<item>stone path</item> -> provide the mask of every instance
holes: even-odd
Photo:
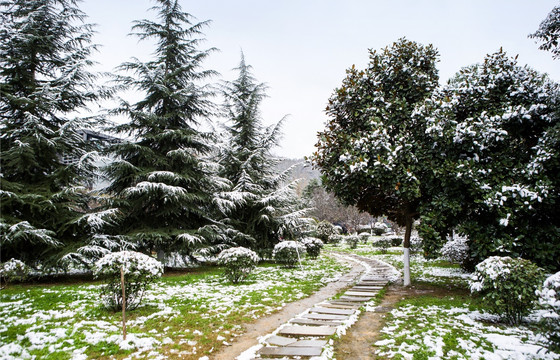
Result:
[[[373,299],[380,289],[386,285],[394,275],[396,271],[392,266],[377,260],[355,255],[347,255],[350,260],[361,262],[367,270],[354,286],[343,293],[337,298],[321,302],[316,304],[278,328],[271,334],[261,337],[258,349],[252,348],[241,354],[236,359],[266,360],[293,359],[319,359],[327,346],[329,337],[346,329],[357,320],[360,313],[359,307]]]

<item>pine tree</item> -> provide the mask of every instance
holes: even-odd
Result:
[[[224,83],[223,94],[225,101],[225,108],[229,124],[225,126],[228,137],[221,153],[222,175],[232,183],[229,193],[233,205],[223,208],[224,222],[237,231],[233,240],[239,245],[253,249],[263,256],[269,256],[274,246],[281,237],[293,237],[299,230],[305,210],[300,205],[295,194],[296,183],[288,183],[289,170],[279,175],[275,170],[278,159],[271,154],[271,149],[278,144],[282,120],[268,129],[261,124],[260,105],[265,96],[265,85],[257,82],[251,73],[251,66],[247,65],[242,53],[240,65],[235,70],[240,73],[235,81]]]
[[[91,42],[93,31],[91,25],[84,23],[86,15],[78,9],[74,0],[9,0],[0,2],[0,120],[1,136],[0,147],[1,221],[1,261],[16,257],[31,265],[46,264],[62,253],[82,236],[84,230],[75,220],[88,204],[83,187],[92,170],[86,144],[79,130],[91,127],[91,119],[75,118],[72,114],[85,111],[90,102],[101,96],[93,85],[96,76],[87,70],[92,63],[89,57],[96,47]]]
[[[158,22],[144,20],[136,21],[132,29],[141,40],[152,39],[157,43],[153,61],[143,62],[136,59],[122,64],[119,68],[122,74],[115,79],[123,88],[136,90],[144,94],[143,100],[131,104],[123,100],[114,113],[127,116],[131,122],[114,127],[116,132],[125,133],[135,140],[115,145],[110,150],[118,159],[105,169],[112,181],[107,190],[116,197],[115,204],[122,212],[117,231],[137,246],[143,252],[157,251],[160,259],[166,254],[179,253],[189,257],[195,249],[206,248],[211,244],[218,225],[211,218],[213,198],[212,194],[219,189],[220,183],[213,174],[213,168],[203,159],[211,150],[211,136],[198,130],[199,121],[208,119],[212,112],[211,89],[200,82],[214,75],[215,71],[201,70],[202,63],[214,49],[199,50],[201,31],[209,21],[194,23],[191,15],[182,11],[178,1],[159,0],[154,8],[158,13]]]

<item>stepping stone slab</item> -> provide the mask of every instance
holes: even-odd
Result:
[[[360,307],[360,305],[355,303],[356,302],[342,301],[332,300],[334,301],[329,301],[330,304],[336,305],[351,306],[356,309]]]
[[[316,320],[323,320],[328,321],[332,320],[339,321],[348,320],[349,316],[342,315],[322,314],[312,313],[308,313],[310,314],[305,314],[301,316],[304,318]]]
[[[320,356],[322,352],[322,347],[264,347],[259,350],[259,354],[263,355],[274,356],[301,356],[305,357]]]
[[[356,302],[365,302],[370,300],[374,297],[365,297],[347,296],[342,296],[340,299],[342,300]]]
[[[326,345],[328,341],[324,340],[299,340],[292,344],[288,345],[290,347],[322,347]]]
[[[271,336],[270,338],[266,339],[266,342],[270,345],[282,346],[286,346],[290,344],[295,343],[297,340],[290,338],[279,336]]]
[[[342,323],[338,322],[328,321],[315,320],[309,319],[300,318],[297,318],[290,320],[290,323],[302,325],[317,326],[331,326],[336,327],[341,325]]]
[[[349,305],[344,305],[329,303],[320,303],[321,307],[331,308],[342,309],[358,309],[359,307],[360,306],[353,304],[354,305],[347,304]]]
[[[383,289],[383,286],[359,285],[357,285],[350,289],[359,289],[363,291],[377,291]]]
[[[352,296],[370,296],[374,295],[370,292],[354,291],[349,291],[345,292],[345,295]]]
[[[343,309],[324,308],[322,307],[314,307],[309,310],[310,313],[332,314],[337,315],[351,315],[355,313],[355,310]]]
[[[278,333],[282,335],[297,336],[295,337],[304,336],[330,336],[336,333],[336,328],[332,327],[321,327],[299,326],[287,326],[282,328]],[[263,354],[266,355],[273,355],[271,354]],[[284,355],[289,355],[288,353]]]

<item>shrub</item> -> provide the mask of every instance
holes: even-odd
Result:
[[[373,230],[375,234],[379,236],[385,234],[383,233],[387,232],[388,228],[386,224],[379,222],[378,222],[374,224]]]
[[[275,245],[273,252],[273,257],[276,261],[285,265],[291,267],[295,266],[300,259],[302,254],[305,252],[305,247],[301,244],[295,241],[283,241]]]
[[[442,256],[447,260],[453,263],[461,264],[462,265],[468,261],[469,257],[469,247],[467,242],[468,238],[465,236],[461,236],[454,233],[452,237],[448,238],[448,241],[444,245],[441,250]]]
[[[411,235],[410,240],[410,251],[413,253],[421,253],[423,249],[423,243],[422,238],[417,235]],[[402,244],[402,239],[401,242]]]
[[[542,269],[537,266],[528,260],[516,258],[493,256],[478,264],[469,282],[471,292],[480,294],[489,311],[502,317],[502,319],[511,324],[519,324],[524,316],[528,315],[534,306],[537,300],[536,290],[539,288],[544,277]]]
[[[365,243],[367,243],[367,241],[369,238],[370,237],[370,233],[367,232],[363,232],[359,234],[360,240]]]
[[[224,275],[232,282],[236,284],[248,276],[258,263],[259,259],[258,255],[252,250],[242,247],[234,247],[222,251],[218,256],[218,264],[225,266]]]
[[[375,240],[372,245],[375,247],[378,247],[382,253],[386,253],[389,248],[390,246],[391,248],[392,243],[391,239],[388,237],[382,237],[382,238]]]
[[[0,265],[0,280],[3,279],[6,283],[16,281],[22,281],[26,279],[30,272],[30,268],[21,261],[13,258],[8,261]],[[0,283],[1,286],[1,280]]]
[[[391,246],[396,247],[401,246],[403,241],[403,238],[397,235],[391,235],[384,238],[387,238],[390,243]]]
[[[151,257],[137,252],[129,251],[122,251],[107,254],[96,262],[94,266],[94,275],[98,278],[104,279],[105,283],[101,288],[102,301],[107,308],[115,310],[121,309],[123,303],[121,281],[121,268],[123,269],[125,280],[125,288],[126,298],[125,307],[130,310],[136,308],[141,302],[144,293],[155,280],[163,275],[163,265],[158,261]]]
[[[350,234],[352,235],[348,235],[345,237],[345,241],[351,249],[356,249],[357,247],[357,245],[360,239],[358,235],[354,234]]]
[[[560,352],[560,272],[557,272],[546,279],[541,290],[537,290],[536,294],[537,294],[539,303],[544,309],[549,311],[542,319],[541,324],[545,335],[549,342],[549,350],[558,353]]]
[[[328,243],[333,236],[337,234],[337,231],[334,225],[326,221],[321,221],[317,226],[316,233],[317,237],[325,243]]]
[[[341,242],[344,237],[343,235],[337,235],[339,234],[332,236],[329,241],[332,245],[336,246]]]
[[[324,244],[321,240],[316,238],[309,237],[302,240],[302,243],[305,247],[307,253],[311,258],[316,259],[320,254],[322,248],[323,248]]]

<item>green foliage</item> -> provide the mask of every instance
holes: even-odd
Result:
[[[124,274],[125,292],[125,307],[128,311],[134,309],[140,305],[144,293],[154,281],[163,275],[163,265],[156,260],[146,255],[140,253],[128,251],[107,254],[95,263],[94,272],[95,276],[105,281],[105,285],[101,287],[101,295],[104,305],[109,309],[117,311],[121,309],[123,304],[123,297],[121,281],[121,270]]]
[[[324,246],[324,244],[320,239],[308,237],[308,238],[303,238],[302,243],[305,247],[307,253],[310,258],[315,259],[320,255],[321,250]]]
[[[557,175],[560,171],[560,111],[558,105],[560,97],[560,86],[527,66],[519,66],[516,59],[508,57],[505,52],[499,51],[486,57],[482,63],[462,69],[433,100],[434,107],[424,109],[431,123],[426,132],[436,146],[433,161],[439,165],[434,167],[440,190],[422,210],[422,224],[419,229],[425,242],[425,250],[434,256],[455,227],[469,237],[469,256],[475,264],[490,256],[503,254],[515,257],[521,256],[551,270],[560,268],[560,210],[558,206],[560,181]]]
[[[553,59],[560,59],[560,6],[555,6],[545,19],[540,25],[538,30],[534,33],[528,36],[537,40],[542,43],[539,47],[540,50],[550,51],[553,55]]]
[[[233,283],[238,283],[247,277],[258,264],[259,258],[254,251],[241,247],[236,247],[234,248],[226,249],[219,254],[218,259],[218,263],[225,266],[225,276]]]
[[[549,312],[544,315],[541,321],[542,329],[549,342],[549,350],[559,353],[560,351],[560,272],[557,272],[546,279],[541,290],[537,292],[539,303],[539,305]]]
[[[2,278],[6,283],[16,281],[21,281],[25,280],[28,276],[30,272],[30,268],[22,262],[13,258],[8,261],[0,264],[0,287]]]
[[[275,245],[273,253],[273,258],[279,263],[283,264],[287,267],[292,267],[296,266],[301,259],[305,252],[305,247],[298,242],[294,241],[283,241]]]
[[[125,236],[137,245],[138,250],[146,253],[157,251],[160,258],[174,252],[189,257],[195,249],[217,253],[228,239],[220,233],[220,227],[212,219],[215,214],[214,195],[225,188],[225,182],[214,175],[215,165],[206,160],[212,150],[211,134],[198,131],[198,124],[212,114],[211,89],[201,82],[213,76],[216,72],[201,69],[203,62],[214,49],[199,50],[201,31],[209,22],[193,23],[191,15],[182,11],[178,1],[159,0],[153,9],[157,11],[157,21],[142,20],[136,21],[132,29],[141,40],[153,40],[156,45],[152,61],[142,62],[136,59],[119,66],[120,74],[115,81],[123,88],[137,91],[143,95],[143,99],[131,104],[123,99],[113,113],[126,116],[131,121],[114,127],[114,131],[132,136],[134,140],[114,145],[109,150],[118,160],[106,167],[106,173],[112,181],[108,189],[115,198],[115,203],[122,215],[115,231]]]
[[[383,237],[374,241],[372,244],[374,247],[378,247],[382,253],[387,253],[387,250],[391,247],[393,242],[391,238],[389,237]]]
[[[325,221],[322,221],[317,224],[316,231],[316,235],[319,239],[325,243],[329,243],[329,242],[333,241],[333,238],[337,233],[335,226],[329,222]]]
[[[89,58],[95,47],[91,42],[93,31],[92,26],[84,22],[86,17],[76,6],[76,2],[71,0],[22,0],[18,1],[3,1],[0,5],[0,109],[0,166],[2,173],[0,180],[0,243],[3,259],[17,258],[29,265],[47,267],[55,265],[67,249],[82,241],[89,229],[74,222],[80,214],[88,211],[88,198],[84,186],[93,174],[91,146],[87,144],[81,131],[93,125],[92,118],[83,118],[75,115],[88,109],[91,102],[100,98],[103,93],[93,85],[97,75],[87,70],[93,64]]]
[[[518,258],[502,257],[495,256],[489,258],[478,264],[471,280],[469,284],[471,292],[480,294],[484,303],[491,312],[500,316],[506,321],[511,324],[519,324],[524,316],[528,315],[535,305],[538,299],[536,293],[541,285],[544,278],[544,274],[543,270],[528,260]]]
[[[306,214],[296,195],[296,182],[287,182],[291,170],[279,174],[275,167],[279,160],[270,152],[278,143],[282,121],[270,127],[263,127],[260,115],[260,105],[265,96],[265,85],[257,82],[251,72],[251,66],[247,65],[242,53],[241,62],[235,70],[239,72],[237,79],[223,83],[222,94],[225,100],[224,108],[228,122],[225,126],[227,137],[222,140],[218,162],[221,167],[219,174],[230,182],[229,186],[220,193],[221,198],[218,203],[223,222],[233,229],[230,233],[234,243],[252,249],[263,257],[269,257],[274,246],[281,237],[292,237],[299,234],[304,224],[302,217]]]
[[[358,244],[360,240],[360,238],[358,235],[352,234],[345,237],[345,241],[350,248],[352,249],[356,249]]]

